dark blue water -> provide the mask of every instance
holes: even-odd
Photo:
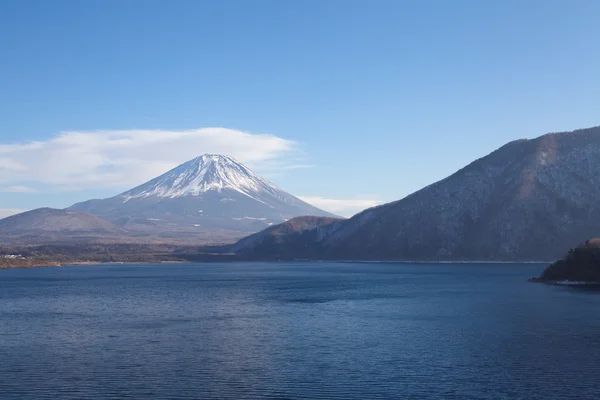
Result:
[[[160,265],[108,265],[0,271],[0,399],[317,399],[600,399],[600,293],[525,283],[524,279],[539,274],[541,265],[250,264]]]

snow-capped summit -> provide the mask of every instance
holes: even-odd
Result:
[[[128,230],[152,235],[196,238],[200,241],[216,241],[238,238],[298,216],[332,216],[332,215],[300,200],[269,182],[232,157],[224,155],[206,154],[178,166],[158,177],[112,198],[88,201],[73,205],[70,209],[94,214]]]
[[[215,191],[220,192],[226,189],[234,190],[258,201],[260,196],[266,194],[277,196],[280,189],[253,172],[247,167],[230,156],[213,154],[206,154],[189,161],[142,185],[123,193],[121,196],[128,200],[133,198],[156,197],[174,198],[184,196],[196,196],[209,191]]]

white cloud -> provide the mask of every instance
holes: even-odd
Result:
[[[13,160],[9,158],[3,157],[1,158],[0,159],[0,170],[4,169],[17,170],[22,170],[25,168],[24,167]]]
[[[363,199],[359,200],[355,199],[344,200],[340,199],[331,199],[315,196],[299,196],[299,198],[308,203],[329,212],[339,215],[349,217],[365,209],[381,204],[379,200],[371,200]]]
[[[1,208],[0,209],[0,219],[5,218],[9,216],[21,213],[26,211],[28,210],[21,209]]]
[[[38,191],[34,189],[29,187],[23,186],[9,186],[7,187],[0,187],[0,192],[9,193],[35,193]]]
[[[140,184],[182,163],[205,153],[228,154],[252,167],[261,167],[264,163],[267,173],[271,166],[277,166],[277,170],[299,167],[293,165],[299,153],[295,142],[267,134],[254,134],[226,128],[204,128],[178,131],[156,130],[120,130],[81,132],[64,132],[46,141],[12,144],[0,144],[0,182],[13,188],[24,188],[23,182],[37,183],[52,186],[62,191],[112,187],[127,188]]]

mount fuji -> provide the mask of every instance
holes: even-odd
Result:
[[[317,208],[297,198],[264,179],[233,158],[225,155],[206,154],[189,161],[139,186],[111,198],[87,201],[73,205],[68,210],[85,212],[102,218],[128,231],[164,237],[193,236],[197,240],[203,239],[208,241],[238,238],[295,217],[308,215],[332,217],[333,215]]]

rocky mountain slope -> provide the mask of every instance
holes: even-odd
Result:
[[[293,240],[298,242],[295,258],[313,257],[333,259],[396,260],[552,260],[561,256],[565,250],[600,232],[600,126],[578,131],[548,134],[532,140],[520,140],[509,143],[488,155],[475,161],[447,178],[414,193],[401,200],[366,210],[348,220],[331,225],[314,239],[313,248],[309,249],[302,245],[312,233],[307,231],[294,235]]]
[[[163,237],[193,237],[210,241],[239,238],[295,217],[304,215],[327,216],[332,215],[308,204],[286,192],[254,173],[248,168],[231,157],[219,155],[204,155],[187,162],[144,184],[111,198],[99,200],[92,200],[73,205],[69,210],[88,212],[107,220],[131,232],[140,232]]]

